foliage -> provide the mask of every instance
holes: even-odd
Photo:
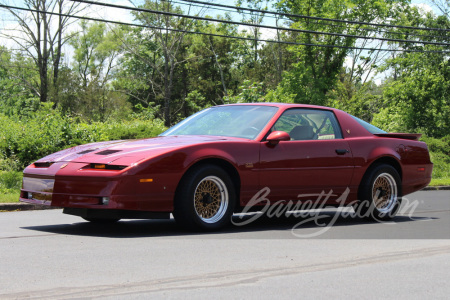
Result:
[[[335,26],[329,22],[319,22],[301,19],[293,19],[291,27],[303,31],[290,34],[296,37],[296,41],[304,44],[307,46],[293,46],[289,48],[297,60],[292,66],[292,70],[284,74],[283,79],[277,89],[277,94],[292,96],[295,103],[302,103],[322,105],[326,105],[329,92],[335,88],[346,57],[351,53],[350,47],[355,46],[356,39],[354,36],[358,35],[363,36],[368,34],[361,26]],[[374,22],[396,17],[399,13],[399,9],[408,1],[376,1],[356,0],[352,1],[330,0],[304,1],[282,0],[278,2],[278,7],[285,12],[309,16],[368,22]],[[310,31],[321,32],[332,32],[338,35],[327,35],[314,33]],[[322,45],[322,47],[316,46],[312,47],[311,44]]]
[[[19,198],[20,192],[19,190],[15,190],[12,192],[4,192],[6,193],[0,192],[0,203],[12,203],[19,202]]]
[[[29,87],[29,83],[35,80],[37,73],[33,70],[32,61],[23,56],[19,53],[15,53],[1,46],[0,47],[0,112],[10,116],[13,115],[31,115],[39,106],[39,99]]]
[[[263,83],[252,82],[249,80],[244,80],[243,84],[240,87],[240,93],[234,96],[225,97],[225,103],[249,103],[264,102],[265,94],[263,90]]]
[[[391,128],[397,131],[404,131],[409,132],[418,131],[434,137],[442,137],[450,132],[450,83],[448,79],[450,74],[450,67],[449,62],[444,60],[437,64],[432,64],[428,58],[431,55],[417,55],[411,54],[403,58],[396,60],[395,63],[401,63],[407,66],[403,72],[402,76],[388,85],[385,89],[383,94],[384,102],[390,105],[382,110],[379,114],[374,116],[374,123],[380,125],[381,123],[390,124]]]
[[[429,186],[450,186],[450,178],[432,178],[431,182],[430,182]]]
[[[416,53],[401,53],[386,61],[381,70],[390,70],[393,74],[393,78],[384,86],[383,95],[384,109],[379,114],[374,116],[374,122],[378,124],[383,123],[389,124],[395,130],[410,132],[419,131],[433,137],[442,137],[450,133],[450,83],[449,79],[450,73],[450,62],[444,53]],[[416,16],[417,22],[424,22],[427,26],[447,29],[450,25],[449,20],[427,14],[424,18]],[[425,50],[435,50],[437,46],[427,45],[419,48]],[[411,47],[409,44],[404,47]]]
[[[24,82],[27,86],[41,102],[45,102],[49,101],[49,94],[53,89],[53,96],[58,96],[59,76],[60,67],[63,56],[63,46],[72,36],[66,34],[67,28],[72,24],[71,15],[79,13],[84,9],[82,3],[75,3],[65,0],[29,0],[19,2],[26,8],[23,10],[19,10],[6,6],[2,6],[17,23],[11,28],[0,31],[1,36],[15,42],[15,47],[19,53],[23,53],[27,58],[33,62],[30,66],[32,71],[38,74],[36,80],[26,81]],[[58,18],[54,17],[56,13],[60,16]],[[1,2],[5,5],[5,0]]]
[[[162,132],[165,128],[160,120],[156,119],[152,120],[126,120],[120,121],[84,123],[78,118],[73,118],[63,115],[57,110],[51,109],[52,103],[45,103],[32,117],[24,118],[19,118],[16,116],[10,117],[0,114],[0,153],[4,159],[8,159],[13,170],[20,170],[33,161],[54,152],[76,145],[98,141],[122,139],[126,139],[143,138],[155,136]],[[4,169],[5,162],[1,165]]]
[[[22,173],[20,169],[20,164],[15,157],[3,157],[0,152],[0,195],[6,194],[10,194],[7,198],[11,198],[12,193],[15,198],[13,202],[18,201],[18,191],[21,187],[22,181]],[[4,199],[0,199],[1,203]]]
[[[116,92],[109,87],[116,64],[117,57],[122,53],[121,41],[124,33],[118,26],[107,29],[106,24],[97,22],[91,23],[80,21],[81,31],[70,40],[70,44],[74,49],[74,55],[72,65],[72,72],[64,72],[68,69],[62,69],[60,76],[66,78],[66,87],[69,86],[71,90],[68,90],[55,100],[61,111],[73,114],[77,114],[88,120],[100,121],[104,121],[113,117],[122,117],[126,114],[131,113],[131,105],[126,101],[126,97],[121,93]]]
[[[428,147],[430,151],[431,160],[434,164],[432,178],[450,178],[450,134],[441,139],[437,139],[427,136],[423,136],[421,140],[427,143]]]
[[[365,83],[354,83],[351,78],[351,73],[342,70],[339,79],[334,90],[329,91],[328,97],[326,105],[343,110],[361,119],[371,122],[374,114],[378,113],[383,108],[382,93],[384,85],[377,86],[372,80]]]
[[[442,48],[434,45],[417,45],[404,43],[400,45],[405,48],[420,52],[405,52],[395,55],[386,61],[379,71],[391,72],[392,77],[383,89],[383,109],[373,117],[375,125],[388,124],[389,130],[398,131],[413,132],[417,131],[432,137],[439,138],[450,134],[450,83],[449,79],[450,73],[450,63],[445,53],[421,53],[420,50],[442,50]],[[429,35],[425,40],[431,42],[437,42],[448,41],[449,35],[450,20],[446,17],[429,14],[424,15],[414,7],[400,15],[399,21],[406,25],[446,29],[433,35]],[[396,33],[397,38],[399,33],[403,33],[400,28]]]
[[[14,193],[21,188],[22,180],[22,172],[12,171],[7,172],[5,171],[0,171],[0,194],[3,194]]]

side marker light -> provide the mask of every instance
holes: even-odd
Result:
[[[140,179],[140,182],[143,183],[153,182],[153,179],[151,178],[147,179]]]

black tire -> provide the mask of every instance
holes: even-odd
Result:
[[[234,209],[236,200],[236,189],[227,172],[218,166],[212,165],[201,165],[189,171],[183,178],[180,183],[175,196],[173,214],[176,221],[183,229],[192,230],[212,231],[221,229],[230,223]]]
[[[388,164],[382,164],[381,165],[377,165],[369,169],[363,178],[358,194],[358,201],[354,208],[357,215],[369,219],[377,221],[385,221],[394,218],[400,208],[402,191],[401,190],[401,179],[396,169]]]
[[[101,224],[106,224],[115,223],[119,221],[121,219],[117,218],[99,218],[81,217],[85,220],[92,223]]]

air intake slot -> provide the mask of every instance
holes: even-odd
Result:
[[[47,168],[51,166],[54,162],[35,162],[34,165],[37,168]]]
[[[103,150],[105,151],[101,151],[94,154],[101,155],[108,155],[116,153],[122,151],[120,150]]]
[[[86,154],[94,151],[98,149],[87,149],[89,150],[85,150],[77,153],[78,154]]]

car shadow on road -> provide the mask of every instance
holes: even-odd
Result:
[[[348,213],[323,211],[300,216],[291,214],[275,217],[271,217],[262,214],[234,215],[232,220],[234,225],[230,225],[218,232],[191,232],[179,227],[173,219],[167,220],[122,220],[116,223],[108,224],[91,223],[83,221],[77,223],[21,227],[24,229],[64,235],[75,235],[114,238],[170,237],[174,236],[195,237],[208,235],[213,238],[219,238],[225,235],[230,238],[229,234],[235,234],[234,238],[269,238],[265,233],[269,232],[278,231],[280,235],[270,235],[270,238],[292,238],[300,237],[319,238],[386,238],[386,228],[379,229],[375,227],[380,224],[385,224],[389,225],[431,220],[437,218],[421,217],[399,216],[386,223],[380,223],[356,217]],[[394,238],[427,238],[427,234],[415,237],[408,233],[403,237],[397,233]],[[389,232],[393,232],[391,225]],[[323,230],[326,226],[328,230]],[[450,238],[446,236],[441,238]]]

